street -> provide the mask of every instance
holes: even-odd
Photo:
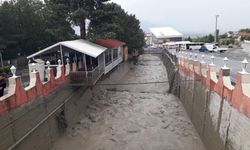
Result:
[[[109,77],[98,83],[93,89],[93,97],[87,108],[86,113],[82,114],[81,120],[74,126],[68,129],[66,133],[54,145],[54,150],[113,150],[205,150],[204,146],[179,99],[171,94],[167,93],[168,89],[167,74],[166,70],[159,56],[149,54],[145,54],[140,56],[138,65],[128,64],[121,65],[128,65],[128,70],[117,68]],[[112,83],[112,85],[107,84]]]

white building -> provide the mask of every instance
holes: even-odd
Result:
[[[171,42],[182,41],[183,37],[183,34],[177,31],[171,27],[159,27],[157,28],[150,28],[150,32],[151,31],[153,36],[153,40],[154,44],[161,44],[167,42]]]
[[[153,44],[153,37],[152,33],[145,33],[144,36],[144,40],[145,38],[146,45],[148,45],[148,46]]]
[[[125,43],[113,39],[103,40],[99,40],[98,44],[86,40],[81,39],[77,40],[59,42],[53,45],[35,53],[26,58],[34,60],[39,58],[45,61],[43,62],[50,61],[50,67],[54,67],[54,68],[58,66],[57,62],[60,58],[61,63],[64,64],[69,63],[71,68],[69,73],[71,81],[78,82],[82,81],[91,84],[95,84],[102,75],[107,73],[123,61],[123,47]]]

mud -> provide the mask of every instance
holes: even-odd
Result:
[[[136,83],[167,81],[167,74],[163,64],[158,56],[148,55],[140,55],[139,64],[135,66],[131,64],[124,64],[128,67],[127,71],[119,70],[119,68],[110,75],[110,77],[100,82],[93,90],[93,97],[86,109],[86,113],[81,116],[82,119],[73,127],[68,128],[64,136],[57,141],[52,149],[56,150],[140,150],[205,150],[204,146],[201,141],[195,129],[183,107],[179,99],[172,95],[167,93],[168,89],[168,83],[135,84],[121,85],[105,85],[105,83]]]

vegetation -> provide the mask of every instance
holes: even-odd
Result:
[[[10,72],[11,65],[10,67],[10,65],[6,65],[8,66],[4,66],[3,68],[0,68],[0,73],[4,73],[9,74]]]
[[[234,38],[224,38],[220,40],[221,45],[228,45],[232,44],[232,45],[236,44],[236,42]]]
[[[75,35],[70,23],[65,20],[64,9],[61,8],[64,6],[55,5],[51,5],[47,0],[45,4],[38,0],[13,0],[9,1],[5,1],[0,7],[0,48],[3,52],[3,59],[9,59],[14,58],[21,55],[28,55],[38,50],[48,46],[58,41],[70,39],[73,39]]]
[[[93,40],[98,39],[103,39],[112,38],[120,40],[124,42],[128,45],[130,54],[133,49],[143,50],[142,49],[142,48],[145,44],[144,38],[144,34],[141,28],[140,27],[140,21],[135,17],[137,16],[129,14],[123,10],[120,6],[114,3],[108,3],[110,4],[103,5],[99,10],[95,12],[94,17],[91,22],[89,30],[88,37]]]
[[[243,32],[250,33],[250,28],[245,28],[247,29],[242,29],[238,32]]]
[[[201,37],[199,37],[192,39],[192,41],[197,42],[211,43],[214,42],[214,36],[211,34]]]
[[[2,51],[4,60],[15,58],[22,55],[26,56],[37,51],[55,43],[59,41],[70,40],[78,38],[71,26],[78,25],[81,29],[81,38],[85,39],[87,37],[91,40],[94,40],[98,38],[115,38],[127,43],[130,49],[141,49],[144,44],[144,35],[141,29],[139,20],[133,15],[131,15],[126,12],[118,5],[114,3],[103,3],[110,0],[31,0],[12,0],[8,1],[4,1],[0,6],[0,50]],[[86,34],[85,28],[86,24],[85,19],[90,19],[90,27],[88,33],[88,37]]]
[[[70,0],[72,1],[65,0],[66,4],[70,7],[70,12],[69,12],[71,20],[72,20],[74,24],[80,26],[80,34],[82,39],[86,39],[86,19],[88,19],[91,21],[94,16],[96,10],[97,12],[101,6],[102,7],[104,4],[104,2],[110,1],[108,0]]]

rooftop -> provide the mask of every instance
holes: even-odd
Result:
[[[177,31],[171,27],[160,27],[158,28],[150,28],[150,30],[155,37],[158,38],[170,38],[179,37],[183,37],[183,34]]]
[[[104,47],[111,48],[115,48],[125,45],[125,43],[115,39],[99,39],[95,41],[95,43]]]
[[[51,46],[37,52],[27,57],[28,59],[32,58],[41,54],[47,53],[53,50],[53,48],[54,48],[61,45],[62,46],[64,46],[76,51],[86,54],[95,58],[97,57],[107,49],[107,48],[96,44],[86,40],[81,39],[77,40],[67,41],[59,42]]]

